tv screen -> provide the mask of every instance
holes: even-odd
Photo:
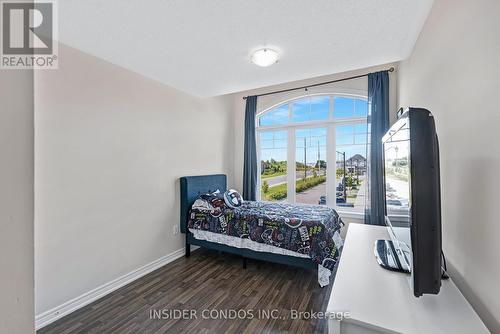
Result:
[[[398,121],[392,126],[383,138],[384,173],[386,222],[398,259],[401,268],[411,273],[411,286],[416,297],[426,293],[435,295],[439,292],[441,284],[441,224],[440,201],[439,152],[438,143],[433,116],[428,110],[419,108],[409,108],[400,114]]]
[[[387,137],[383,145],[384,151],[385,198],[386,218],[386,223],[389,227],[389,231],[392,240],[396,248],[400,255],[400,264],[405,271],[411,272],[411,264],[412,260],[411,247],[411,216],[410,203],[411,185],[410,180],[411,176],[410,169],[410,141],[409,120],[407,119],[403,122],[398,122],[398,126],[394,130],[391,136]]]

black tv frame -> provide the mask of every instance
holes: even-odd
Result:
[[[419,297],[425,294],[438,294],[441,286],[442,262],[441,200],[440,181],[439,146],[433,114],[426,109],[410,107],[399,113],[399,119],[409,118],[410,128],[410,184],[411,222],[410,231],[411,235],[413,291],[415,296]],[[399,129],[391,127],[387,133],[393,133]],[[387,217],[387,204],[385,203],[385,214]],[[384,173],[384,194],[385,190],[385,171]]]

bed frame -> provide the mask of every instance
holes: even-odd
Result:
[[[242,249],[203,240],[196,240],[187,228],[187,224],[189,211],[192,205],[199,195],[212,192],[219,190],[224,193],[227,189],[227,179],[225,174],[213,174],[215,175],[192,176],[180,177],[180,184],[181,197],[180,206],[180,231],[185,234],[185,256],[190,257],[190,246],[195,245],[206,248],[242,256],[243,260],[243,267],[246,268],[246,258],[266,261],[293,266],[309,269],[317,269],[317,265],[310,259],[277,254],[264,252],[259,252],[248,249]]]

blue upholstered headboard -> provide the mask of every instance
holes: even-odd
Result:
[[[186,233],[186,225],[190,208],[199,195],[212,192],[219,190],[224,193],[227,189],[227,179],[225,174],[215,174],[213,175],[192,176],[180,177],[180,184],[181,195],[180,206],[180,229],[182,233]]]

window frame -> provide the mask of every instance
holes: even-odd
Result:
[[[258,112],[255,117],[256,142],[257,158],[257,200],[261,200],[261,156],[260,137],[262,132],[287,131],[287,194],[286,203],[296,203],[295,188],[296,170],[295,166],[296,152],[296,139],[295,135],[296,129],[318,128],[321,127],[327,129],[327,140],[326,157],[327,161],[336,161],[336,127],[340,125],[354,125],[367,123],[367,116],[357,116],[342,118],[335,118],[334,102],[334,97],[341,97],[362,99],[368,101],[367,95],[358,93],[326,93],[322,92],[297,96],[283,100],[264,109]],[[315,96],[329,96],[329,106],[328,119],[298,122],[293,122],[293,102],[306,98],[314,97]],[[364,213],[339,210],[334,199],[336,198],[336,193],[335,186],[332,187],[329,180],[336,180],[336,169],[327,168],[327,205],[335,209],[340,214],[348,218],[355,218],[359,219],[364,217]],[[284,105],[288,105],[288,123],[279,125],[260,126],[259,121],[260,117],[273,110]]]

